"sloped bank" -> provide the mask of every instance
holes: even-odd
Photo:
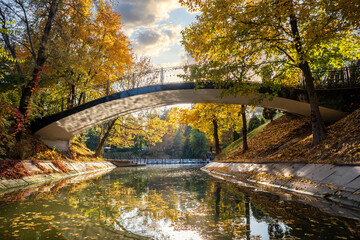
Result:
[[[251,163],[229,162],[212,162],[201,168],[203,171],[211,173],[216,177],[227,180],[243,182],[247,182],[266,185],[286,190],[318,197],[322,197],[340,203],[355,207],[360,207],[360,165],[345,165],[317,164],[293,163]]]
[[[80,162],[58,161],[22,161],[22,163],[25,167],[29,175],[18,179],[6,179],[0,180],[0,191],[12,188],[26,186],[32,184],[44,182],[51,181],[59,179],[71,177],[84,174],[93,173],[114,168],[117,166],[109,162]]]

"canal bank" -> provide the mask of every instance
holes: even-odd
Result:
[[[251,183],[265,185],[303,194],[324,198],[350,206],[355,207],[360,207],[360,165],[343,165],[337,166],[329,164],[316,164],[294,163],[260,163],[218,162],[211,162],[202,168],[203,171],[210,173],[214,176],[226,180]]]
[[[101,162],[82,162],[56,161],[30,161],[24,160],[19,163],[26,169],[28,175],[18,179],[0,179],[0,191],[13,188],[26,186],[32,184],[45,182],[52,181],[60,179],[72,177],[85,174],[94,173],[101,171],[109,170],[117,167],[110,162],[103,161]]]

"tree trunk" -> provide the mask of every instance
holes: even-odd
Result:
[[[246,105],[242,105],[242,113],[241,111],[243,125],[242,129],[243,137],[243,153],[244,153],[248,150],[247,137],[247,127],[246,110]]]
[[[310,118],[312,126],[313,140],[312,145],[316,145],[326,138],[327,134],[327,131],[323,120],[319,109],[319,106],[314,86],[313,82],[313,78],[307,61],[303,64],[301,64],[301,69],[303,73],[305,78],[306,88],[308,94],[310,105]]]
[[[215,144],[216,154],[217,155],[221,153],[221,149],[219,140],[218,129],[218,123],[216,119],[213,120],[214,134],[213,132],[214,140]]]
[[[303,74],[305,79],[306,91],[307,91],[310,105],[310,118],[312,126],[313,140],[313,145],[317,145],[318,143],[326,138],[327,134],[326,128],[320,112],[317,98],[314,85],[314,80],[310,69],[309,64],[304,55],[305,55],[303,51],[302,46],[300,35],[298,28],[297,21],[295,14],[294,13],[290,15],[290,23],[293,36],[297,53],[300,61],[299,66]]]
[[[48,41],[52,26],[53,21],[56,15],[58,9],[59,1],[57,0],[53,0],[50,5],[48,16],[44,29],[41,39],[40,44],[37,55],[36,61],[34,64],[35,66],[33,70],[31,80],[22,88],[21,97],[19,105],[19,110],[21,114],[23,114],[26,118],[32,95],[34,89],[38,84],[41,72],[42,72],[43,66],[46,60],[45,52],[47,43]]]
[[[68,106],[67,108],[69,109],[74,107],[76,103],[75,104],[76,95],[75,90],[75,86],[74,84],[70,84],[70,91],[68,101]]]
[[[97,148],[95,155],[95,157],[99,157],[101,152],[103,148],[103,146],[110,133],[110,132],[112,129],[117,119],[115,119],[111,121],[108,125],[105,133],[103,137],[99,136],[99,140]]]
[[[82,105],[81,104],[85,103],[85,92],[81,92],[78,102],[77,106],[78,105]]]

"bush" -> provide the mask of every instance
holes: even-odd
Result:
[[[262,123],[260,119],[256,116],[253,116],[250,120],[248,124],[248,132],[250,132],[255,129],[261,125],[262,125]]]
[[[0,155],[8,155],[9,150],[14,147],[16,142],[15,137],[16,132],[14,128],[15,124],[14,115],[15,115],[14,110],[9,104],[0,102]]]
[[[276,115],[277,111],[276,109],[264,108],[263,109],[262,114],[265,119],[268,120],[273,121],[273,120]]]

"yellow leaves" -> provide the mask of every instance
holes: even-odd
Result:
[[[182,32],[183,38],[182,42],[185,48],[198,63],[216,61],[224,64],[235,61],[247,65],[251,72],[264,79],[256,69],[266,66],[274,67],[273,71],[266,76],[272,83],[283,83],[288,86],[299,85],[299,74],[293,71],[299,67],[299,63],[305,61],[311,64],[312,69],[318,68],[322,69],[347,64],[352,60],[359,58],[360,54],[357,47],[360,41],[358,31],[360,15],[354,10],[350,11],[349,4],[345,4],[345,0],[336,1],[341,7],[335,7],[334,3],[329,4],[323,1],[291,1],[287,0],[275,1],[254,1],[250,0],[228,1],[211,1],[183,0],[182,4],[193,11],[202,11],[196,22]],[[291,14],[295,15],[301,41],[302,54],[298,52],[295,43],[289,20]],[[343,19],[352,20],[352,25]],[[234,84],[234,92],[239,91]],[[232,77],[235,82],[237,77]],[[360,9],[358,5],[354,9]]]
[[[242,124],[240,112],[241,112],[241,105],[219,104],[194,104],[192,109],[186,108],[174,108],[170,114],[171,122],[181,124],[189,125],[205,133],[209,139],[212,138],[213,132],[213,120],[218,121],[220,132],[227,131],[232,128],[236,130],[240,129]]]
[[[168,132],[174,130],[171,123],[169,123],[165,120],[160,119],[159,114],[155,111],[146,112],[140,113],[136,115],[129,115],[118,118],[115,124],[114,131],[112,131],[109,137],[109,143],[115,146],[122,147],[130,147],[135,145],[135,141],[139,140],[141,138],[147,146],[153,146],[157,143],[162,141],[162,137]]]
[[[126,68],[132,64],[132,60],[130,43],[122,30],[123,26],[120,20],[120,15],[115,12],[107,2],[101,1],[75,0],[67,0],[64,6],[64,11],[59,12],[59,17],[54,27],[55,36],[54,41],[50,46],[49,70],[43,73],[49,75],[48,78],[57,80],[53,85],[60,86],[65,89],[68,88],[68,84],[74,85],[78,94],[86,88],[92,85],[103,83],[108,79],[112,79],[120,77],[124,74]],[[97,95],[102,96],[104,90],[100,91],[98,89],[90,94],[94,97]],[[49,89],[52,95],[54,95],[53,91]],[[89,97],[89,91],[85,97]],[[60,95],[62,93],[57,89]]]

